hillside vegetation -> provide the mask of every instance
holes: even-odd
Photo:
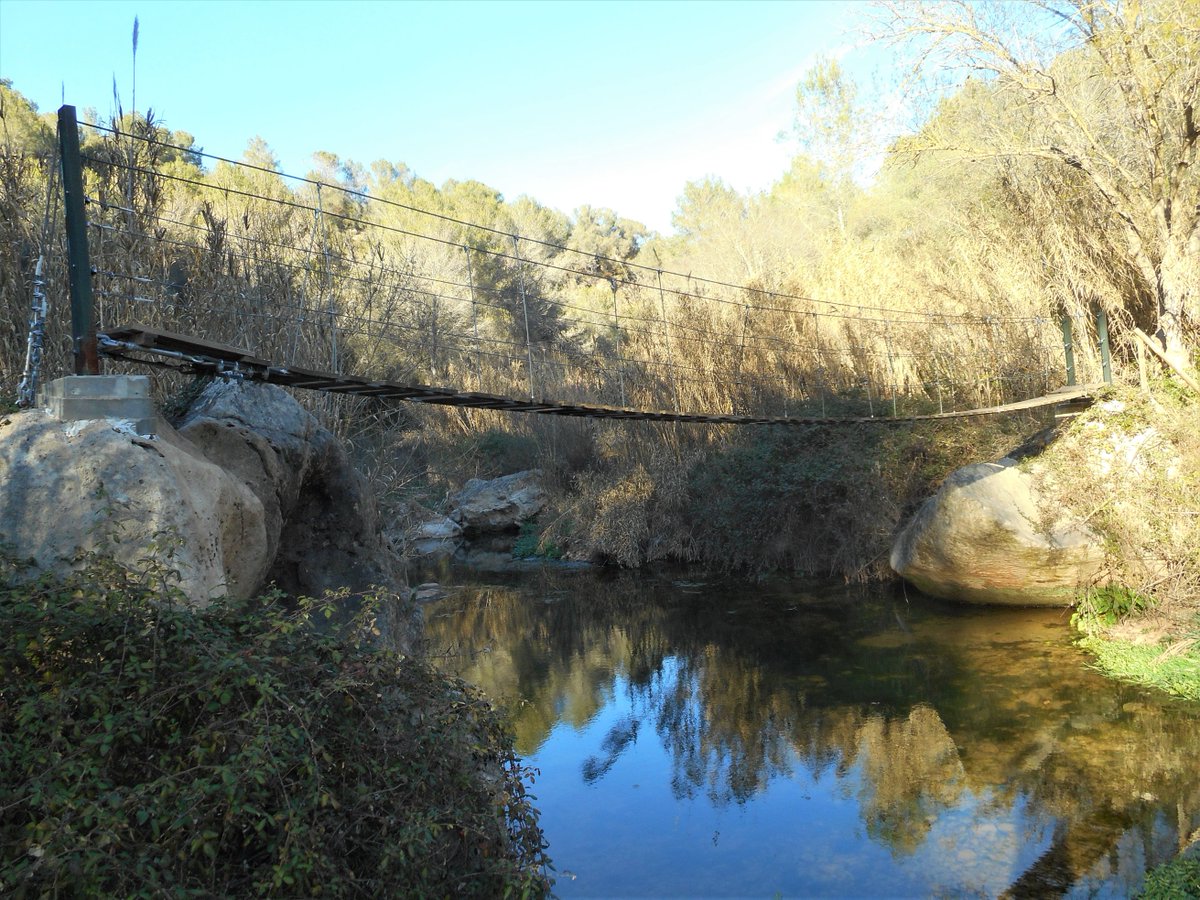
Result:
[[[1044,3],[880,4],[874,31],[911,59],[917,126],[885,147],[878,177],[866,185],[861,162],[880,99],[862,94],[834,60],[819,61],[797,87],[793,162],[769,190],[746,196],[714,178],[684,185],[670,235],[656,234],[610,210],[582,207],[568,215],[468,180],[433,185],[396,160],[362,165],[322,151],[306,181],[285,178],[264,141],[253,140],[239,163],[204,155],[191,135],[169,129],[151,113],[89,119],[82,131],[100,322],[111,325],[134,321],[226,341],[278,362],[503,394],[657,409],[777,416],[886,415],[980,406],[1036,395],[1065,382],[1061,319],[1071,321],[1078,381],[1100,380],[1096,312],[1105,312],[1117,382],[1138,383],[1141,329],[1180,372],[1193,372],[1200,335],[1200,177],[1197,170],[1200,9],[1193,0]],[[671,559],[755,571],[778,568],[867,578],[882,571],[881,557],[902,517],[954,466],[1000,454],[1044,423],[1021,418],[909,430],[758,429],[570,421],[386,404],[365,398],[321,398],[310,402],[357,450],[362,465],[397,517],[434,509],[465,479],[537,465],[545,470],[556,499],[540,524],[543,542],[626,566]],[[0,182],[0,392],[14,393],[23,358],[34,262],[48,245],[46,280],[56,304],[64,297],[61,237],[44,216],[54,142],[52,123],[5,83]],[[65,324],[58,314],[48,326],[46,371],[66,370]],[[1151,604],[1166,597],[1151,579],[1138,588]],[[1180,384],[1150,356],[1147,376]]]

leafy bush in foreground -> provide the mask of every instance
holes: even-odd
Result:
[[[305,602],[289,613],[270,598],[215,604],[202,612],[184,608],[160,572],[132,573],[94,556],[75,577],[21,583],[19,565],[0,559],[0,895],[215,895],[539,895],[545,893],[543,842],[519,765],[497,714],[474,690],[395,653],[370,649],[373,623],[365,615],[339,637],[318,632],[313,618],[332,615],[330,603]]]
[[[1145,884],[1137,896],[1141,900],[1187,900],[1187,898],[1200,898],[1200,857],[1181,857],[1158,867],[1147,873]]]

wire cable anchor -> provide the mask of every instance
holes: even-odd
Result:
[[[25,362],[22,378],[19,384],[17,405],[21,408],[30,408],[35,404],[38,378],[40,374],[45,340],[45,323],[48,311],[43,274],[45,261],[43,255],[39,255],[33,279],[32,304]]]

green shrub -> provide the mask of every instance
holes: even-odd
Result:
[[[892,575],[886,563],[895,533],[949,472],[962,465],[1003,454],[1020,430],[1028,430],[1032,421],[1023,417],[1005,417],[1000,420],[954,426],[953,430],[930,425],[905,428],[818,426],[748,432],[717,453],[710,453],[691,471],[685,516],[690,532],[689,549],[707,564],[758,572],[782,569],[864,580]]]
[[[1078,609],[1073,619],[1074,623],[1083,630],[1094,629],[1098,627],[1111,627],[1129,616],[1145,611],[1153,606],[1153,602],[1147,597],[1135,590],[1118,584],[1111,584],[1089,590],[1080,601]]]
[[[218,602],[201,612],[185,608],[163,571],[133,573],[93,556],[77,576],[30,581],[10,559],[0,564],[0,895],[410,895],[534,896],[546,893],[544,846],[521,768],[497,714],[474,690],[409,658],[370,647],[377,635],[370,607],[336,637],[313,626],[334,613],[332,602],[303,601],[288,612],[273,598]]]
[[[519,534],[512,550],[512,557],[519,559],[543,558],[554,560],[561,559],[563,555],[562,548],[552,542],[545,540],[543,536],[541,526],[534,522],[526,522],[521,525]]]
[[[1200,857],[1180,857],[1148,872],[1142,889],[1137,896],[1142,900],[1185,900],[1185,898],[1200,898]]]

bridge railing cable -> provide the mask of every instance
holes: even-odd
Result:
[[[415,206],[357,189],[292,174],[282,173],[276,169],[206,152],[197,148],[185,147],[145,135],[138,135],[101,124],[90,126],[118,138],[123,137],[200,158],[318,188],[328,188],[365,203],[381,204],[476,231],[489,233],[502,238],[511,238],[513,233],[495,227],[472,222],[443,213]],[[711,285],[737,291],[746,290],[747,286],[704,276],[678,272],[603,255],[536,237],[520,236],[521,241],[541,246],[553,252],[575,254],[588,259],[610,264],[631,271],[672,276],[702,285]],[[913,316],[914,310],[877,305],[854,304],[833,300],[819,300],[812,297],[754,286],[755,294],[780,300],[803,301],[822,305],[828,309],[843,308],[857,313],[876,312]],[[934,319],[942,317],[941,313],[915,311],[919,315]],[[1033,320],[1036,316],[1010,316],[1005,318],[1014,321]],[[758,306],[759,309],[786,311],[789,307]],[[715,302],[734,303],[738,302],[716,297]],[[979,320],[990,320],[995,317],[979,316]]]
[[[1044,390],[1061,364],[1057,328],[1039,314],[957,314],[950,308],[907,308],[876,301],[854,303],[723,281],[581,250],[566,240],[480,223],[342,185],[285,175],[273,169],[176,145],[156,137],[97,125],[82,154],[100,327],[136,323],[236,345],[281,363],[420,380],[515,396],[524,393],[557,400],[668,409],[700,408],[755,415],[852,403],[880,415],[958,404],[1000,403]],[[211,172],[193,163],[214,161]]]

